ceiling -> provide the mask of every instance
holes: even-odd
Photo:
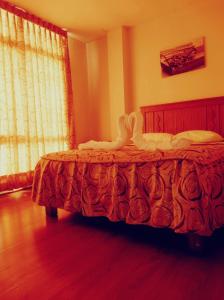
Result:
[[[195,0],[39,0],[35,1],[27,0],[10,0],[8,1],[60,27],[65,28],[75,36],[81,40],[88,41],[95,39],[105,34],[107,31],[120,26],[132,26],[143,23],[147,20],[158,18],[170,14],[174,14],[176,11],[185,9],[195,3]],[[196,0],[196,2],[203,1],[204,0]]]

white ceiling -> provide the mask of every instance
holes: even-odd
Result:
[[[148,20],[164,16],[170,14],[174,14],[176,11],[185,9],[194,4],[205,0],[8,0],[12,3],[60,27],[66,28],[69,31],[81,39],[86,41],[94,39],[105,34],[105,32],[114,28],[122,26],[133,26],[144,22]]]

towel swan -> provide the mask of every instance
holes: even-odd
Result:
[[[124,114],[119,117],[118,122],[118,135],[116,139],[116,140],[110,142],[108,141],[99,141],[91,140],[85,143],[82,143],[78,145],[78,149],[80,150],[87,149],[92,149],[111,150],[115,150],[119,149],[127,144],[131,136],[129,124],[128,119],[128,115]]]
[[[137,148],[143,150],[154,151],[158,149],[159,150],[166,151],[164,150],[178,149],[183,148],[190,145],[191,141],[184,139],[176,139],[174,135],[173,134],[165,133],[145,133],[147,134],[142,133],[143,123],[143,117],[141,113],[139,112],[132,112],[129,116],[129,126],[133,128],[133,135],[131,139]]]

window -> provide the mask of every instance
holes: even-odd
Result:
[[[71,93],[68,79],[69,75],[67,48],[67,35],[56,32],[28,20],[4,9],[0,9],[0,176],[5,176],[11,174],[16,174],[33,170],[40,156],[49,152],[59,151],[68,149],[69,140],[68,127],[68,115]]]

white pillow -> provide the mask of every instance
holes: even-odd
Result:
[[[216,142],[223,141],[223,137],[217,133],[213,131],[201,130],[190,130],[188,131],[184,131],[177,134],[173,136],[173,140],[185,139],[190,141],[199,143],[208,142]]]

